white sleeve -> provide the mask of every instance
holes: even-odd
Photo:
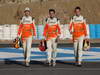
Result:
[[[73,32],[74,31],[73,26],[72,27],[71,31],[70,29],[71,24],[72,25],[73,21],[72,17],[71,20],[68,27],[70,27],[68,28],[70,32]]]
[[[84,38],[88,38],[89,40],[90,36],[89,26],[90,25],[86,24],[87,34],[88,35]]]
[[[86,26],[87,34],[88,35],[84,38],[88,38],[89,40],[90,37],[89,26],[86,22],[86,19],[83,20],[85,21],[83,21]]]

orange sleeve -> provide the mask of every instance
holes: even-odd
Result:
[[[19,26],[17,35],[19,36],[21,33],[23,24],[20,24]]]
[[[32,24],[33,34],[35,37],[36,35],[36,29],[35,24]]]
[[[73,24],[72,26],[73,23],[70,23],[69,26],[69,31],[72,32],[72,28]]]
[[[47,37],[46,36],[46,35],[48,28],[48,24],[46,24],[44,28],[43,36]]]
[[[69,31],[72,32],[73,32],[73,18],[71,18],[71,20],[69,24]]]

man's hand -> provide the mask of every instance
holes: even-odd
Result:
[[[90,40],[88,35],[85,35],[85,40],[89,41]]]
[[[58,34],[58,37],[62,36],[60,35],[62,34]]]
[[[46,40],[46,37],[42,38],[45,40]]]
[[[21,35],[16,36],[19,38],[21,38]]]
[[[58,33],[57,40],[60,39],[60,33],[59,35]]]
[[[85,38],[85,40],[89,41],[90,39],[89,38]]]

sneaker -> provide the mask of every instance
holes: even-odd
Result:
[[[80,62],[76,62],[76,66],[78,67],[82,67],[82,64]]]
[[[25,66],[28,67],[30,66],[29,62],[25,61]]]
[[[53,65],[51,63],[51,61],[45,60],[47,61],[43,64],[48,64],[49,66]]]
[[[52,65],[50,61],[48,64],[50,67]]]
[[[53,62],[52,66],[55,67],[56,66],[56,62]]]
[[[79,67],[82,67],[82,64],[78,64],[75,66]]]
[[[29,67],[31,65],[28,63],[26,63],[26,67]]]

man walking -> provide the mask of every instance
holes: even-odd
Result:
[[[56,47],[57,49],[57,39],[61,33],[60,30],[61,32],[60,28],[59,24],[60,25],[59,19],[57,17],[56,19],[55,13],[56,13],[54,9],[50,9],[49,12],[49,16],[46,20],[46,25],[45,26],[43,36],[44,34],[46,41],[47,39],[47,50],[48,60],[47,58],[49,66],[53,65],[54,66],[56,65],[56,61],[57,51]],[[53,61],[53,62],[52,63],[52,61]]]

